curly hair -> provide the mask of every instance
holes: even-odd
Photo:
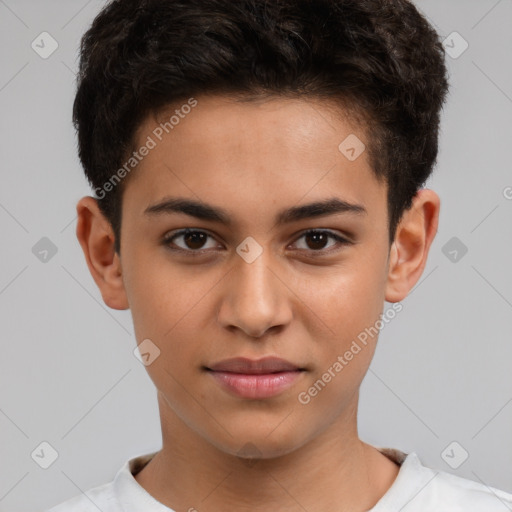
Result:
[[[73,122],[77,131],[79,156],[90,185],[98,190],[122,164],[133,149],[137,129],[146,116],[181,100],[202,94],[228,94],[237,102],[274,96],[330,99],[354,114],[365,127],[369,160],[375,177],[386,184],[390,244],[404,211],[411,207],[413,197],[430,176],[437,159],[440,112],[448,90],[444,49],[438,35],[426,19],[409,0],[112,0],[105,5],[81,39],[77,90],[73,108]],[[120,248],[122,184],[97,199],[100,209],[112,225],[116,238],[116,251]]]

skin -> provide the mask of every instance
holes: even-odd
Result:
[[[277,99],[241,104],[224,97],[199,96],[197,106],[143,159],[126,181],[123,199],[120,255],[114,252],[114,233],[91,196],[79,200],[77,234],[91,272],[106,304],[115,309],[131,309],[138,344],[149,337],[162,353],[146,368],[157,389],[163,440],[162,449],[136,477],[137,482],[162,503],[175,510],[221,512],[231,507],[239,511],[366,511],[373,507],[391,486],[400,468],[357,435],[358,392],[374,353],[378,336],[369,339],[368,343],[307,405],[298,402],[298,394],[309,389],[344,354],[360,333],[380,319],[386,301],[393,303],[403,300],[421,276],[438,223],[440,200],[433,190],[421,189],[398,227],[393,244],[389,244],[385,185],[375,179],[365,152],[351,162],[337,148],[350,133],[367,143],[364,131],[325,100]],[[237,355],[255,359],[272,354],[306,368],[292,387],[279,395],[260,400],[235,397],[220,387],[202,367]],[[171,196],[199,200],[228,211],[232,226],[179,213],[144,215],[145,208]],[[277,225],[274,218],[280,210],[335,197],[364,206],[367,214],[339,213]],[[211,235],[204,243],[188,244],[183,236],[163,244],[164,235],[185,228],[199,229]],[[249,264],[236,253],[237,246],[249,235],[262,247],[262,254]],[[330,237],[320,244],[302,233],[309,228],[328,230],[352,242],[343,245]],[[150,116],[138,127],[136,148],[142,145],[160,121]],[[203,255],[172,251],[170,247],[204,251]],[[253,460],[242,453],[253,445]]]

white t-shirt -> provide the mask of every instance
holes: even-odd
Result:
[[[423,466],[415,452],[408,454],[396,449],[386,448],[376,448],[401,467],[393,484],[379,501],[369,512],[512,512],[512,494],[443,471],[431,469]],[[112,482],[94,488],[61,504],[50,509],[45,512],[125,512],[175,512],[156,500],[135,480],[134,475],[142,469],[157,452],[131,458],[120,469]]]

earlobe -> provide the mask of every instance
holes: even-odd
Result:
[[[87,195],[76,204],[78,218],[76,234],[85,256],[89,270],[102,295],[103,300],[106,305],[114,309],[124,310],[129,308],[123,280],[121,264],[119,256],[115,251],[115,238],[112,227],[99,208],[96,199]]]
[[[389,302],[398,302],[404,299],[419,279],[425,267],[430,247],[437,231],[440,206],[440,199],[434,191],[426,189],[420,189],[414,198],[411,208],[405,211],[396,231],[395,238],[390,251],[385,300]]]

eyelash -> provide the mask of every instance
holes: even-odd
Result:
[[[185,253],[194,257],[203,255],[211,250],[209,249],[199,249],[195,250],[191,249],[184,249],[180,247],[171,247],[172,240],[181,236],[192,233],[202,233],[211,238],[215,238],[207,232],[199,229],[192,229],[188,228],[166,235],[161,242],[171,251]],[[339,245],[343,246],[352,244],[352,242],[331,231],[319,229],[309,229],[296,238],[294,243],[305,236],[313,234],[326,234],[331,238],[337,241]],[[328,249],[320,249],[316,250],[310,249],[298,249],[301,251],[305,251],[310,252],[312,257],[327,255],[330,253],[341,249],[341,246],[337,249],[330,248]]]

